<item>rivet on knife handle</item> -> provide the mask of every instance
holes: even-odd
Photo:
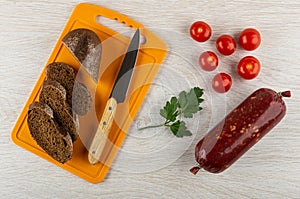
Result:
[[[91,164],[95,164],[99,162],[100,158],[105,146],[106,142],[108,138],[107,138],[110,132],[114,118],[117,106],[117,102],[114,98],[110,98],[107,102],[100,122],[98,128],[96,132],[89,150],[88,159]]]

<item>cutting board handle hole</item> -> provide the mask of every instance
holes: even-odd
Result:
[[[112,19],[102,16],[97,16],[96,18],[96,22],[109,28],[131,39],[135,32],[135,30],[133,27],[133,25],[129,24],[124,21],[121,21],[117,18]],[[142,35],[140,35],[140,44],[145,44],[146,42],[146,38]]]

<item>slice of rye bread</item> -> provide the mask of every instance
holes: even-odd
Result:
[[[51,80],[56,81],[59,83],[66,89],[67,101],[70,106],[72,105],[72,96],[73,88],[75,80],[75,72],[73,68],[69,65],[65,63],[59,62],[56,62],[52,63],[47,66],[46,73],[47,79]]]
[[[91,94],[84,84],[77,82],[76,80],[73,88],[73,92],[72,101],[73,107],[72,107],[75,112],[76,113],[80,115],[85,115],[90,109],[92,102],[92,98]]]
[[[54,121],[53,112],[49,106],[43,103],[39,102],[34,102],[29,106],[28,113],[28,117],[27,122],[29,127],[30,133],[33,138],[41,148],[55,160],[61,163],[65,163],[72,158],[73,149],[73,145],[72,140],[69,134]]]
[[[90,92],[87,87],[83,84],[75,80],[75,72],[73,68],[67,64],[60,62],[55,62],[53,63],[52,63],[47,66],[46,75],[48,80],[51,80],[56,81],[62,85],[66,90],[67,94],[67,101],[68,103],[74,111],[76,113],[80,115],[85,115],[90,109],[92,101],[92,98]]]
[[[70,135],[73,141],[74,141],[78,138],[79,132],[79,124],[78,115],[76,114],[72,114],[72,111],[66,101],[66,91],[63,86],[58,83],[58,82],[50,80],[46,80],[43,84],[39,98],[39,101],[46,104],[53,110],[54,116],[59,125],[63,127]]]
[[[96,34],[96,33],[88,29],[80,28],[81,29],[77,29],[73,30],[66,35],[62,40],[62,41],[67,48],[86,70],[95,81],[96,82],[98,82],[98,76],[101,56],[102,52],[102,48],[101,41],[97,35]]]

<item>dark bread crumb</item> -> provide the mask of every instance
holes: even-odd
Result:
[[[92,102],[92,97],[89,91],[84,84],[81,83],[76,81],[74,85],[73,90],[72,103],[74,106],[72,107],[74,111],[80,115],[85,115],[90,109]]]
[[[98,80],[98,76],[101,56],[102,50],[101,40],[99,38],[96,34],[96,33],[88,29],[80,28],[81,29],[77,29],[73,30],[66,35],[62,40],[64,44],[74,56],[86,70],[95,81],[96,83]]]
[[[59,83],[66,89],[67,101],[70,106],[72,105],[72,93],[75,80],[75,72],[73,68],[67,64],[60,62],[55,62],[50,64],[49,64],[46,71],[47,79],[50,80],[56,81]]]
[[[30,133],[33,138],[42,149],[54,159],[60,163],[64,163],[71,159],[73,151],[73,147],[72,140],[69,134],[55,122],[51,108],[47,105],[40,102],[33,102],[29,107],[28,113],[28,117],[27,122],[29,127]]]
[[[86,86],[80,83],[75,80],[75,72],[73,68],[67,64],[60,62],[56,62],[49,64],[47,67],[47,79],[50,80],[56,81],[59,83],[66,89],[67,101],[70,106],[74,111],[76,113],[80,115],[85,115],[89,110],[91,106],[92,100],[92,98],[90,92],[86,87]]]
[[[71,109],[66,101],[66,91],[63,86],[58,83],[58,82],[50,80],[46,80],[43,84],[39,100],[43,103],[47,104],[53,111],[54,117],[57,121],[59,125],[63,127],[70,135],[73,141],[74,141],[78,138],[79,132],[79,125],[78,118],[77,114],[72,114],[72,110]]]

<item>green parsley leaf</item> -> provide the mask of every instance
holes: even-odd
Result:
[[[173,134],[177,137],[191,136],[193,134],[187,129],[186,124],[184,121],[177,120],[177,121],[173,123],[170,127],[171,130]]]
[[[178,115],[177,106],[178,108],[178,101],[176,97],[172,97],[171,100],[166,102],[166,104],[163,109],[160,110],[160,115],[166,119],[168,121],[172,121],[172,122],[176,120],[176,118]]]
[[[188,93],[185,91],[180,92],[178,98],[174,97],[171,98],[169,102],[168,100],[165,105],[161,110],[160,108],[160,114],[164,119],[165,117],[165,122],[162,124],[144,127],[139,129],[140,130],[146,129],[149,128],[154,128],[164,126],[169,127],[172,133],[177,137],[191,136],[192,134],[187,128],[185,122],[177,119],[178,116],[182,115],[186,118],[192,118],[194,114],[203,109],[200,106],[200,102],[201,104],[204,100],[205,99],[201,98],[203,94],[203,90],[198,87],[193,87]]]
[[[203,95],[203,89],[198,88],[200,87],[196,87],[192,89],[191,89],[189,93],[187,93],[184,91],[181,92],[178,99],[179,105],[181,112],[185,118],[192,118],[194,114],[201,110],[201,107],[198,105],[204,100],[200,97]]]

